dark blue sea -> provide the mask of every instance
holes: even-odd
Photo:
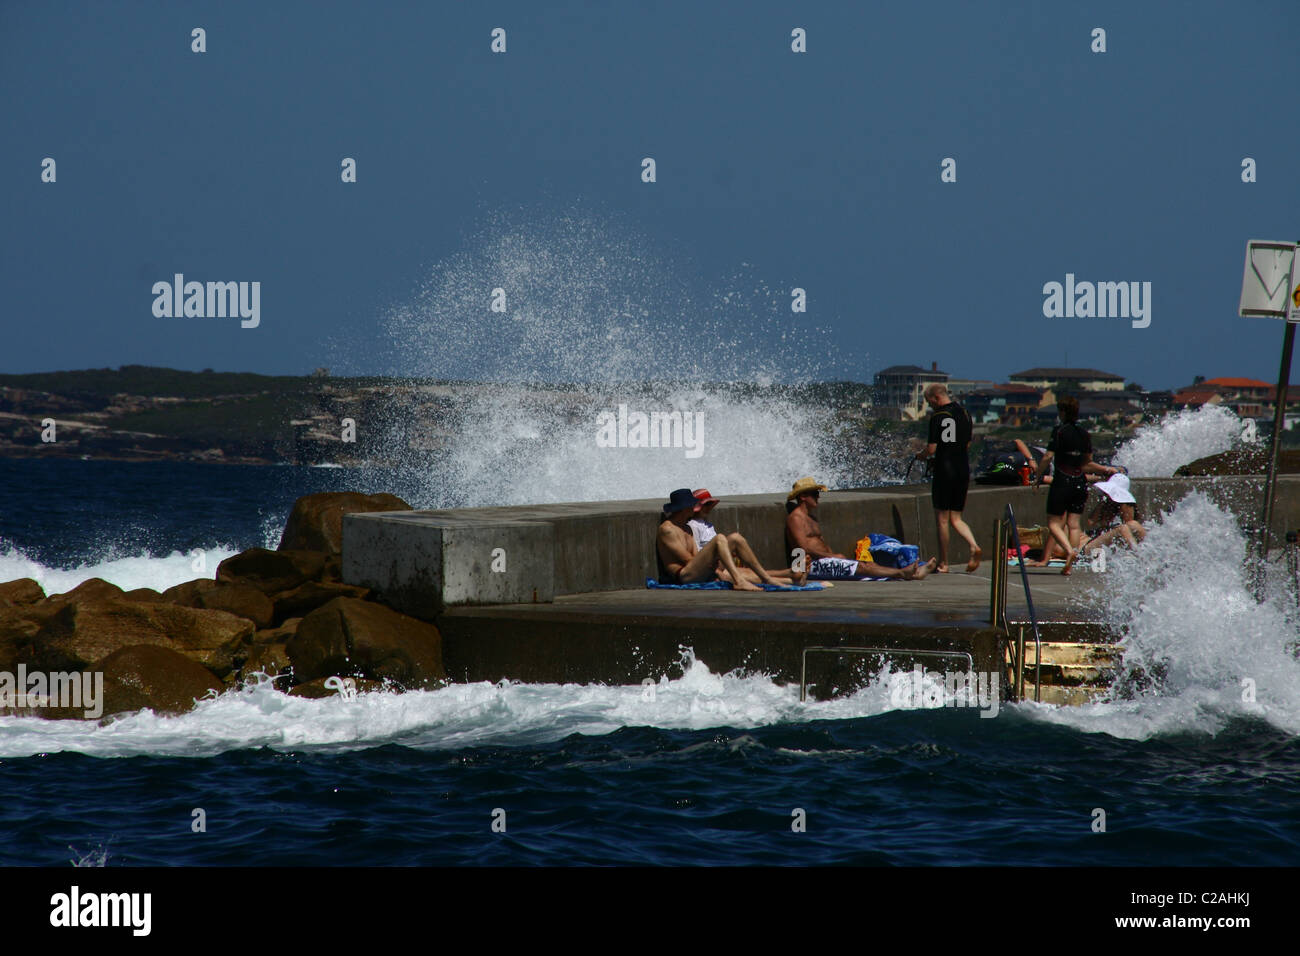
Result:
[[[996,719],[981,719],[976,710],[896,711],[880,693],[801,705],[797,691],[756,675],[713,674],[687,654],[649,702],[639,687],[458,684],[438,692],[307,701],[256,686],[204,702],[189,716],[163,719],[144,713],[106,724],[0,717],[0,865],[350,865],[880,864],[885,865],[1294,865],[1300,858],[1300,680],[1276,663],[1254,703],[1239,704],[1239,669],[1216,671],[1210,622],[1183,638],[1204,665],[1179,673],[1152,696],[1065,710],[1029,704],[1004,706]],[[345,488],[384,490],[384,473],[315,468],[0,460],[0,579],[36,575],[53,592],[98,574],[125,587],[167,587],[245,547],[274,544],[289,507],[300,493]],[[1243,608],[1232,640],[1279,641],[1275,620]],[[193,831],[199,809],[207,832]]]

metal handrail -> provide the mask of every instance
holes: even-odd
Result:
[[[1006,518],[1021,575],[1028,611],[1033,630],[1036,649],[1035,670],[1035,701],[1041,703],[1041,636],[1032,599],[1026,566],[1019,540],[1018,527],[1011,504],[1009,502],[1006,506]],[[998,564],[1003,563],[1002,558],[1006,551],[1001,551]],[[1005,621],[1005,598],[1002,603],[1003,613]]]
[[[854,646],[804,646],[801,656],[800,702],[806,702],[807,681],[806,677],[807,655],[810,651],[819,652],[843,652],[880,654],[886,656],[919,656],[964,658],[967,664],[967,672],[974,671],[973,656],[968,652],[950,652],[903,648],[862,647]]]

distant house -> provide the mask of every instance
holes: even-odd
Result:
[[[877,373],[874,378],[873,399],[882,417],[897,417],[906,420],[915,420],[924,416],[926,407],[923,394],[926,386],[933,382],[947,384],[949,378],[948,374],[937,369],[937,363],[932,363],[931,369],[927,370],[915,365],[892,366]]]
[[[1039,367],[1011,375],[1008,380],[1013,384],[1043,389],[1052,388],[1058,391],[1118,391],[1124,389],[1125,382],[1124,377],[1093,369],[1082,369]]]
[[[1196,408],[1208,404],[1221,404],[1224,398],[1215,388],[1207,388],[1199,385],[1178,390],[1172,397],[1171,406],[1175,409]]]
[[[963,398],[962,403],[977,424],[1001,424],[1012,428],[1035,423],[1037,410],[1045,402],[1055,402],[1055,396],[1050,389],[1045,391],[1016,385],[997,385],[992,388],[975,390]]]

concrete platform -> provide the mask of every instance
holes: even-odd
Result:
[[[763,673],[780,682],[799,683],[806,646],[860,646],[970,654],[975,671],[1000,672],[1005,660],[1005,635],[988,623],[990,581],[986,569],[976,573],[933,574],[920,582],[841,582],[822,592],[681,591],[640,589],[559,596],[551,603],[448,608],[437,620],[443,639],[444,664],[453,679],[466,681],[512,679],[528,682],[597,682],[629,685],[679,674],[683,648],[687,647],[715,673],[743,670]],[[880,665],[861,656],[818,653],[808,659],[808,675],[818,695],[840,691]],[[1030,584],[1037,612],[1045,620],[1058,620],[1069,612],[1072,598],[1090,585],[1078,574],[1067,577],[1036,574]],[[930,669],[966,669],[954,661],[896,653],[891,658],[906,667],[917,661]],[[1012,617],[1024,612],[1023,592],[1017,583],[1007,609]]]
[[[678,672],[686,646],[715,673],[744,669],[797,683],[807,646],[861,646],[968,655],[976,671],[1003,671],[1009,635],[990,626],[988,563],[976,574],[933,575],[922,582],[841,583],[820,593],[651,591],[643,584],[656,574],[654,541],[662,499],[434,511],[345,515],[343,523],[343,579],[375,590],[381,599],[399,611],[436,622],[442,632],[444,663],[453,680],[635,683]],[[869,532],[883,532],[920,547],[923,558],[937,551],[937,536],[927,485],[824,492],[819,510],[825,536],[832,549],[852,554],[856,540]],[[719,531],[743,533],[764,565],[787,566],[784,543],[785,495],[778,493],[725,497],[712,516]],[[1140,508],[1151,516],[1198,489],[1251,524],[1259,511],[1262,477],[1135,479],[1132,486]],[[992,551],[993,524],[1011,503],[1022,526],[1043,523],[1046,492],[1027,488],[974,486],[964,516],[987,551]],[[1072,577],[1036,571],[1030,579],[1039,620],[1082,622],[1091,616],[1070,600],[1096,576],[1080,568]],[[821,695],[859,680],[868,664],[861,655],[819,653],[810,679]],[[1280,477],[1273,532],[1300,526],[1300,476]],[[1103,630],[1051,625],[1042,638],[1057,641],[1107,641]],[[1008,619],[1027,620],[1018,571],[1010,578]],[[961,568],[968,556],[959,542],[951,566]]]

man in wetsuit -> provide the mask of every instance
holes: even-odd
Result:
[[[948,572],[948,555],[950,528],[968,543],[971,555],[965,570],[973,573],[978,567],[983,554],[969,527],[962,519],[970,478],[968,451],[973,432],[972,420],[965,409],[950,398],[943,383],[930,383],[924,391],[925,399],[934,410],[929,423],[928,446],[917,458],[933,458],[932,500],[938,525],[939,559],[938,572]]]
[[[1118,469],[1093,462],[1090,435],[1078,422],[1078,400],[1071,395],[1058,399],[1057,408],[1061,423],[1054,428],[1045,453],[1037,465],[1035,486],[1040,483],[1042,474],[1055,458],[1055,476],[1049,490],[1046,509],[1051,537],[1067,557],[1062,574],[1069,575],[1078,552],[1073,545],[1081,539],[1080,519],[1085,508],[1088,493],[1087,472],[1109,475],[1117,474]],[[1030,563],[1040,567],[1050,559],[1050,547],[1045,547],[1042,561]]]

